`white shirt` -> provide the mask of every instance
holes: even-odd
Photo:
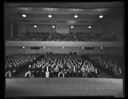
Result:
[[[46,78],[49,78],[49,72],[46,72]]]

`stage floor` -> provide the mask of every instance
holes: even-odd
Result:
[[[12,78],[8,79],[7,77],[6,82],[6,89],[5,96],[41,96],[114,96],[118,97],[123,96],[123,81],[122,79],[118,79],[102,78],[36,78],[32,79],[26,78]]]

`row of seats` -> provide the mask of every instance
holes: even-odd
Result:
[[[29,65],[28,71],[31,71],[32,74],[37,77],[46,77],[45,73],[48,72],[49,72],[49,77],[62,77],[60,76],[65,77],[98,77],[97,68],[95,68],[93,64],[90,61],[82,59],[82,57],[74,55],[60,55],[50,54],[52,55],[48,55],[43,58],[42,58],[34,63],[34,64]]]
[[[114,34],[110,36],[101,34],[93,33],[76,33],[76,35],[79,41],[117,41],[118,40]]]
[[[23,36],[18,36],[10,40],[26,41],[117,41],[117,40],[116,36],[112,35],[108,37],[103,35],[104,34],[90,33],[71,33],[67,34],[53,33],[25,33],[25,35]]]
[[[8,56],[6,57],[5,66],[5,72],[9,72],[8,71],[12,72],[12,75],[14,72],[14,74],[18,72],[20,68],[22,71],[22,69],[25,64],[33,61],[36,60],[36,57],[40,56],[38,55],[33,54],[35,55],[28,54],[30,55],[20,54],[21,55],[17,54],[19,55],[14,55]]]
[[[49,33],[25,33],[24,35],[15,37],[13,40],[22,41],[46,41],[49,36]]]
[[[65,34],[55,33],[51,33],[48,39],[46,40],[51,41],[76,41],[76,39],[75,39],[73,34]]]
[[[13,70],[17,69],[15,68],[20,66],[18,65],[21,63],[29,62],[29,64],[27,66],[27,71],[30,71],[36,78],[36,76],[41,77],[45,77],[45,73],[48,72],[49,72],[49,77],[60,77],[62,75],[64,77],[98,77],[98,73],[97,68],[95,68],[93,64],[89,61],[84,59],[80,56],[75,55],[71,54],[67,55],[66,54],[62,55],[56,54],[49,54],[44,57],[39,57],[40,55],[38,57],[39,59],[37,60],[37,55],[32,55],[16,56],[12,56],[7,58],[6,67],[5,65],[6,71],[6,72],[10,71],[10,73],[13,73]],[[17,64],[16,66],[14,65]],[[34,60],[36,61],[33,61]],[[31,62],[32,61],[34,62]],[[26,73],[25,74],[26,76]]]
[[[17,71],[17,68],[24,66],[22,65],[28,62],[27,66],[26,64],[27,73],[29,73],[36,77],[46,77],[46,73],[48,72],[49,73],[49,77],[61,77],[59,76],[66,77],[98,77],[99,73],[98,68],[102,69],[103,71],[108,73],[114,77],[119,78],[121,74],[122,76],[121,64],[120,59],[114,58],[116,57],[99,56],[92,58],[90,55],[89,57],[76,55],[74,54],[48,54],[44,56],[38,55],[18,55],[10,56],[6,58],[5,71],[8,72],[12,73]],[[27,75],[26,72],[25,75]]]

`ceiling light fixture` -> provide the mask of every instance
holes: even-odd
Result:
[[[101,45],[100,49],[102,50],[103,48]]]
[[[22,17],[27,17],[27,15],[26,14],[22,14]]]
[[[55,28],[55,26],[52,26],[52,28]]]
[[[37,28],[37,25],[34,25],[34,28]]]
[[[48,15],[49,18],[52,18],[52,15]]]
[[[88,28],[91,28],[91,26],[88,26]]]
[[[74,28],[74,26],[70,26],[70,28]]]
[[[103,15],[99,15],[99,18],[103,18]]]
[[[78,15],[74,15],[74,18],[78,18]]]

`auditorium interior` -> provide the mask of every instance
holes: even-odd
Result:
[[[124,97],[124,74],[125,76],[124,51],[123,47],[124,45],[124,3],[122,2],[76,2],[62,3],[58,2],[46,3],[41,2],[39,3],[10,3],[4,2],[4,29],[5,51],[5,79],[6,83],[5,87],[5,97],[22,96],[105,96]]]

